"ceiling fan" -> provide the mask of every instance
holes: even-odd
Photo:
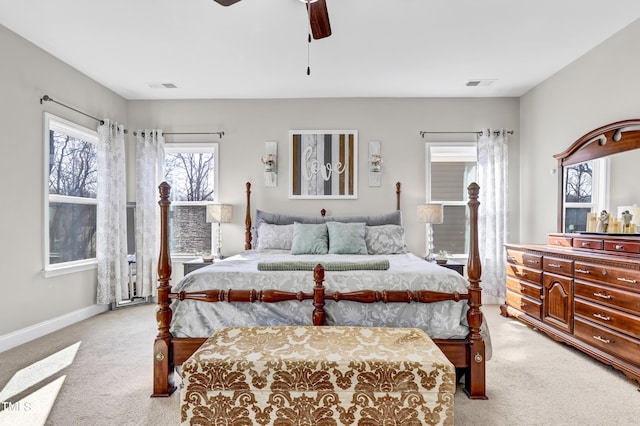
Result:
[[[326,2],[325,0],[298,0],[306,4],[309,17],[309,20],[312,33],[314,39],[321,39],[331,35],[331,30]],[[224,6],[229,6],[241,0],[213,0],[216,2]]]

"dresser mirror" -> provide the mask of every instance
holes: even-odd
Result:
[[[604,209],[610,217],[607,234],[640,235],[640,185],[638,181],[640,174],[640,118],[616,122],[603,126],[584,135],[563,152],[554,156],[558,161],[558,233],[588,233],[604,232],[597,225],[598,216]],[[633,216],[629,225],[625,226],[622,214],[627,209]]]

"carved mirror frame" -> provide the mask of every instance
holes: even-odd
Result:
[[[593,130],[589,132],[577,140],[566,150],[553,156],[558,160],[558,221],[557,226],[558,232],[563,233],[564,213],[564,181],[565,167],[615,154],[640,148],[640,119],[630,119],[611,123]]]

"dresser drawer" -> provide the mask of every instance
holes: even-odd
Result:
[[[604,250],[625,253],[633,253],[637,254],[640,253],[640,243],[632,242],[627,242],[604,240]]]
[[[581,318],[575,318],[574,335],[593,346],[637,364],[640,363],[640,340],[629,337],[615,331],[604,328]]]
[[[576,261],[574,271],[575,278],[583,279],[591,281],[597,281],[640,291],[640,271],[587,263]]]
[[[631,336],[635,338],[640,338],[640,317],[615,310],[577,298],[575,298],[574,307],[576,316],[580,316],[591,321]]]
[[[576,248],[586,249],[601,250],[603,249],[603,239],[596,239],[574,238],[573,241],[573,247]]]
[[[530,268],[525,267],[521,265],[511,264],[507,264],[507,275],[520,280],[524,280],[531,283],[541,285],[542,283],[542,271]]]
[[[531,268],[542,269],[542,256],[524,252],[519,250],[507,249],[507,260],[509,263],[527,266]]]
[[[524,312],[540,320],[541,318],[541,303],[535,300],[508,290],[507,289],[506,296],[506,301],[507,305]]]
[[[543,270],[546,272],[551,272],[559,274],[568,275],[573,275],[573,260],[545,256],[543,259]]]
[[[525,281],[521,280],[508,276],[506,282],[507,289],[517,294],[530,297],[539,301],[541,300],[541,286],[532,284]]]
[[[640,315],[640,294],[626,291],[621,289],[575,280],[574,285],[574,296],[578,297],[615,308],[619,308],[627,310],[630,314]]]
[[[572,247],[573,242],[573,238],[564,236],[555,236],[551,234],[548,237],[548,244],[554,246],[568,247]]]

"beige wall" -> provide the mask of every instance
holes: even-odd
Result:
[[[416,223],[416,206],[425,201],[424,156],[424,141],[419,134],[420,130],[474,130],[489,127],[518,129],[518,98],[478,98],[474,99],[320,99],[250,100],[160,101],[130,101],[129,127],[147,127],[161,128],[166,132],[203,132],[224,130],[225,134],[220,141],[220,201],[235,205],[233,223],[223,225],[223,250],[227,255],[240,251],[244,244],[245,181],[252,182],[252,207],[275,212],[296,212],[304,214],[319,214],[320,208],[325,208],[331,216],[359,213],[381,213],[395,209],[395,182],[402,182],[402,205],[408,245],[414,253],[424,254],[424,225]],[[359,142],[358,175],[358,200],[288,200],[288,131],[294,129],[324,130],[353,129],[358,131]],[[279,174],[277,187],[265,187],[260,157],[263,152],[265,141],[278,141]],[[369,187],[367,177],[367,150],[369,140],[381,141],[383,161],[382,187]],[[217,136],[211,137],[167,136],[167,142],[217,140]],[[512,142],[516,167],[518,137],[514,136]],[[457,135],[457,139],[474,141],[474,135]],[[441,140],[437,135],[429,135],[429,141]],[[133,194],[131,179],[128,193]],[[517,168],[512,174],[517,177]]]
[[[43,242],[44,168],[43,113],[46,111],[94,129],[97,122],[50,102],[41,105],[38,100],[44,94],[99,117],[105,116],[123,122],[127,119],[127,101],[16,35],[0,25],[0,121],[2,154],[0,158],[0,174],[4,204],[0,212],[0,293],[3,299],[0,311],[0,336],[39,323],[94,305],[96,290],[96,275],[95,270],[49,278],[43,278]]]
[[[637,74],[640,67],[640,57],[637,53],[640,39],[640,19],[633,23],[523,96],[520,103],[520,142],[521,146],[520,167],[520,242],[545,243],[547,232],[555,232],[557,224],[557,175],[549,173],[558,164],[552,155],[561,152],[579,138],[591,130],[615,121],[640,117],[640,79]],[[639,176],[632,176],[627,181],[637,182]]]

